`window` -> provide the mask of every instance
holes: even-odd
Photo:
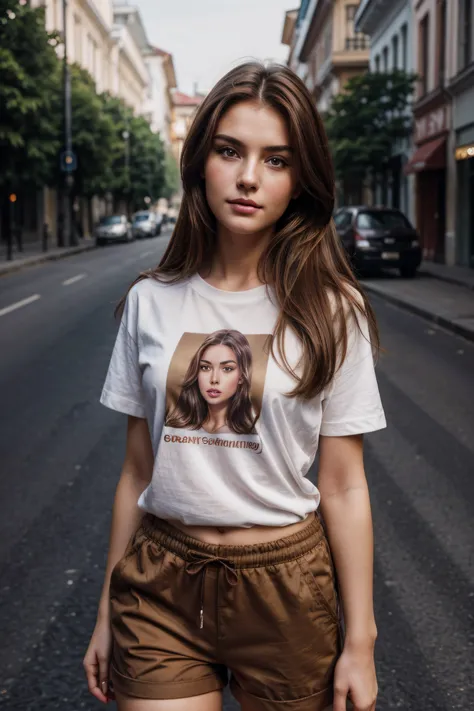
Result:
[[[437,60],[438,68],[438,82],[439,86],[444,86],[445,80],[445,65],[446,43],[446,0],[442,0],[438,5],[438,56]]]
[[[375,60],[375,71],[376,73],[380,73],[380,55],[376,55]]]
[[[393,58],[392,65],[393,69],[398,69],[399,67],[399,39],[397,35],[395,35],[392,40],[392,50]]]
[[[363,50],[369,48],[369,40],[367,36],[362,33],[356,32],[354,23],[354,19],[358,8],[358,4],[346,5],[346,31],[345,50]]]
[[[375,211],[373,212],[367,211],[358,213],[356,224],[358,228],[370,230],[397,228],[409,228],[411,225],[402,213],[397,211]]]
[[[408,28],[407,24],[404,24],[401,29],[401,61],[402,63],[401,68],[406,72],[408,67],[407,48],[407,36]]]
[[[385,47],[383,50],[382,54],[383,60],[383,66],[382,68],[384,72],[387,72],[388,70],[388,47]]]
[[[81,64],[82,60],[82,33],[81,20],[78,15],[74,15],[74,58],[77,63]]]
[[[460,30],[459,45],[459,69],[462,70],[470,64],[472,60],[472,0],[460,0],[459,5],[459,26]]]
[[[344,230],[348,228],[351,224],[352,220],[352,213],[344,210],[337,213],[334,217],[334,221],[336,228],[340,230]]]
[[[424,96],[428,90],[428,83],[429,39],[429,16],[427,13],[419,24],[419,62],[420,88],[421,96]]]

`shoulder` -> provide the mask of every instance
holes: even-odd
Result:
[[[341,321],[348,325],[355,325],[356,320],[360,324],[367,317],[366,298],[361,290],[349,282],[344,282],[340,289],[328,288],[327,295],[333,319],[336,322]]]
[[[150,275],[146,275],[134,284],[129,290],[127,298],[133,303],[139,304],[148,301],[161,297],[166,293],[167,297],[177,294],[183,289],[188,280],[181,280],[178,282],[172,282],[164,277],[157,278]]]

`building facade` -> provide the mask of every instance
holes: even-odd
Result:
[[[318,109],[324,112],[330,107],[333,97],[339,93],[350,78],[367,70],[369,63],[369,41],[366,35],[357,31],[354,22],[359,3],[352,0],[303,0],[297,14],[293,11],[286,13],[282,39],[283,43],[290,46],[289,65],[304,81],[314,96]]]
[[[456,240],[455,259],[458,264],[474,268],[474,0],[457,0],[452,7],[454,35],[453,52],[453,71],[449,78],[448,88],[452,96],[452,125],[455,163],[454,178],[456,186],[455,195],[455,230]]]
[[[415,175],[415,205],[416,223],[421,237],[424,259],[450,264],[455,262],[454,201],[455,197],[454,168],[454,157],[452,145],[452,106],[451,95],[447,87],[449,77],[452,71],[453,47],[454,43],[451,4],[446,0],[413,0],[414,20],[414,46],[415,66],[418,77],[413,108],[414,120],[414,151],[405,167],[405,173]]]
[[[358,9],[355,20],[357,30],[370,36],[370,72],[387,72],[397,69],[412,73],[416,71],[413,41],[414,14],[411,0],[362,0]],[[411,138],[394,144],[387,170],[376,186],[375,202],[402,210],[413,223],[415,219],[414,182],[414,175],[406,175],[404,169],[413,151],[413,142]]]
[[[171,138],[173,154],[178,162],[180,161],[183,145],[190,126],[197,108],[201,103],[204,97],[200,95],[191,96],[176,90],[173,94],[173,110],[172,121]]]
[[[176,86],[176,78],[171,54],[150,46],[138,7],[134,5],[110,0],[66,0],[66,15],[68,62],[78,64],[89,72],[95,82],[98,94],[105,91],[121,98],[137,114],[146,117],[154,131],[159,131],[165,143],[170,144],[173,106],[171,92]],[[23,234],[25,241],[35,241],[41,239],[43,224],[47,224],[52,235],[57,235],[59,206],[57,191],[47,188],[27,197],[22,209]],[[75,206],[77,220],[85,237],[90,236],[93,224],[108,207],[106,201],[93,198],[90,205],[84,200],[78,200]],[[43,5],[45,9],[46,30],[64,32],[63,0],[31,0],[33,6]],[[63,47],[59,45],[57,54],[62,58]]]
[[[173,105],[173,98],[172,91],[177,88],[176,77],[172,55],[165,51],[149,44],[148,49],[143,52],[150,79],[149,90],[149,97],[145,107],[145,114],[150,123],[153,131],[159,133],[167,146],[171,147],[171,136]]]

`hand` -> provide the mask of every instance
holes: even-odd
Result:
[[[89,691],[94,696],[100,701],[106,704],[110,700],[116,699],[110,687],[109,678],[109,667],[112,645],[112,636],[110,627],[110,623],[108,619],[98,619],[83,661],[83,665],[86,675]]]
[[[333,711],[347,711],[352,708],[356,711],[375,711],[375,707],[378,690],[375,667],[373,648],[344,648],[335,668],[334,685],[334,698]],[[345,706],[348,693],[353,706]]]

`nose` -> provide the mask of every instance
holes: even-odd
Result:
[[[258,189],[259,185],[258,167],[256,161],[252,160],[243,160],[241,163],[241,170],[238,176],[237,183],[238,188],[247,191],[254,191]]]
[[[218,384],[219,382],[219,370],[217,369],[213,369],[211,376],[211,383],[214,384]]]

